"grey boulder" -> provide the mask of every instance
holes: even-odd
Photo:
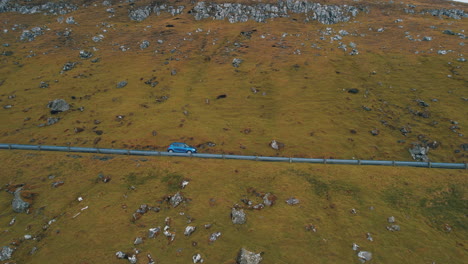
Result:
[[[258,253],[251,252],[243,248],[242,248],[239,253],[237,257],[236,263],[239,264],[259,264],[262,260],[261,253],[256,254]]]
[[[11,257],[14,251],[15,250],[7,246],[4,246],[0,252],[0,261],[3,261],[11,259]]]
[[[235,224],[242,224],[246,223],[246,215],[242,209],[237,210],[236,208],[232,208],[231,215],[231,219],[234,225]]]
[[[19,213],[26,213],[29,207],[30,207],[30,203],[23,201],[21,197],[21,192],[22,188],[18,188],[14,193],[14,198],[12,202],[12,207],[14,212]]]
[[[47,107],[51,109],[51,111],[50,109],[51,114],[56,114],[56,113],[68,111],[70,108],[69,104],[64,100],[62,99],[56,99],[54,100],[49,102],[47,106]]]

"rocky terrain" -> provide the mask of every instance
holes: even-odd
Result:
[[[467,4],[445,1],[334,1],[80,1],[0,0],[0,143],[164,150],[172,141],[182,141],[200,148],[199,152],[290,157],[465,162],[468,149],[465,132],[468,110],[466,55]],[[466,171],[395,168],[360,168],[291,164],[258,164],[254,162],[189,160],[174,158],[145,158],[2,151],[0,179],[0,263],[305,263],[314,258],[320,263],[461,263],[466,250]]]

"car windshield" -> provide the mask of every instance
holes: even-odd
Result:
[[[189,148],[190,146],[186,144],[184,144],[184,147]]]

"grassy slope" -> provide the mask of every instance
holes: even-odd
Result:
[[[449,129],[451,120],[459,121],[459,132],[463,134],[467,103],[461,99],[466,93],[466,68],[455,59],[463,53],[462,40],[455,36],[442,35],[442,30],[449,28],[457,33],[466,26],[465,20],[438,19],[427,16],[405,16],[391,5],[386,7],[373,7],[368,15],[362,14],[353,22],[327,26],[314,23],[304,24],[283,18],[264,24],[250,22],[237,24],[214,21],[195,21],[189,16],[172,17],[167,15],[153,16],[141,23],[128,22],[125,8],[117,8],[116,18],[106,18],[104,8],[84,8],[72,14],[80,25],[66,25],[55,22],[54,17],[1,14],[9,21],[23,21],[21,25],[47,25],[51,30],[31,43],[17,42],[18,32],[5,35],[5,42],[11,43],[14,56],[2,57],[1,75],[4,80],[1,97],[2,104],[13,104],[14,108],[0,111],[2,138],[4,142],[27,143],[32,139],[41,144],[63,145],[69,142],[74,145],[91,146],[96,138],[95,129],[104,131],[98,146],[163,148],[173,140],[183,140],[196,145],[210,140],[218,144],[211,152],[278,155],[267,146],[273,138],[287,144],[283,155],[289,156],[409,160],[407,149],[422,134],[426,140],[441,142],[441,147],[431,152],[432,161],[464,162],[466,153],[454,153],[465,140]],[[61,122],[49,127],[37,128],[49,115],[45,105],[54,98],[65,98],[76,109],[84,105],[85,112],[74,111],[60,114]],[[350,56],[338,48],[338,41],[320,40],[320,32],[330,26],[336,33],[341,29],[366,36],[345,36],[343,43],[356,42],[360,55]],[[99,48],[94,54],[102,61],[96,64],[78,58],[79,49]],[[407,110],[425,111],[416,103],[417,98],[429,103],[430,118],[416,117]],[[80,62],[77,68],[63,74],[58,73],[66,61]],[[415,38],[432,35],[434,41],[410,41],[404,37],[407,30]],[[59,38],[54,34],[67,28],[72,29],[72,39]],[[102,43],[93,43],[91,37],[101,33],[103,29],[108,30]],[[146,38],[151,42],[150,48],[141,51],[137,44]],[[237,70],[230,65],[234,57],[242,58],[244,62]],[[409,124],[413,130],[406,138],[398,130]],[[153,88],[143,82],[155,76],[160,84]],[[117,90],[114,85],[121,80],[129,81],[127,87]],[[248,39],[238,33],[254,29],[258,30]],[[38,89],[39,81],[50,81],[50,88]],[[447,56],[437,55],[439,49],[453,50]],[[156,99],[165,95],[170,97],[165,103],[156,103]],[[357,87],[361,92],[355,96],[345,91]],[[368,132],[377,127],[381,135],[373,137]],[[215,100],[216,96],[224,93],[229,96],[224,100]],[[115,121],[115,115],[126,115],[122,122]],[[83,133],[73,133],[76,127],[86,128]],[[99,25],[103,20],[113,25],[109,28]],[[120,45],[130,47],[130,51],[120,52]],[[25,59],[32,49],[38,56]],[[393,23],[397,17],[404,17],[404,23]],[[241,43],[249,47],[235,48],[234,43]],[[171,69],[177,69],[178,75],[170,76]],[[251,86],[259,90],[257,94],[251,93]],[[97,119],[103,122],[99,126],[92,123]],[[159,131],[158,136],[152,137],[152,130]],[[362,106],[370,107],[372,111],[363,111]],[[6,99],[11,94],[17,95],[15,99]],[[250,128],[249,135],[240,132]],[[384,26],[384,33],[375,31]],[[164,44],[156,44],[159,39],[164,40]],[[321,49],[311,48],[316,43]],[[176,26],[167,29],[167,23]],[[299,48],[301,55],[293,54]],[[205,104],[206,98],[211,100],[209,105]],[[452,67],[459,75],[451,73]],[[283,49],[272,45],[289,47]],[[431,102],[434,97],[440,101]]]
[[[42,241],[24,241],[15,254],[18,263],[45,263],[53,256],[53,263],[116,263],[112,255],[119,250],[131,252],[134,237],[145,236],[149,227],[164,226],[164,218],[172,217],[172,230],[176,232],[176,240],[170,245],[162,235],[153,240],[147,240],[138,247],[142,252],[139,259],[145,259],[145,253],[151,253],[159,263],[187,263],[193,254],[201,253],[208,263],[231,263],[240,247],[264,253],[265,263],[300,263],[314,259],[314,263],[355,263],[357,259],[350,246],[355,243],[374,254],[375,262],[420,263],[437,262],[463,263],[463,256],[466,252],[466,175],[465,171],[406,168],[392,168],[265,163],[205,160],[168,158],[154,158],[144,161],[136,157],[116,157],[108,161],[95,160],[93,155],[84,155],[80,158],[67,157],[60,153],[33,153],[14,151],[2,151],[3,169],[1,181],[5,183],[28,183],[38,195],[33,204],[33,213],[29,215],[19,214],[15,226],[8,227],[9,220],[15,215],[8,206],[12,196],[4,191],[0,193],[2,217],[0,230],[9,230],[2,234],[1,245],[27,234],[42,235]],[[252,187],[258,192],[272,192],[279,198],[273,207],[260,210],[247,210],[247,224],[238,226],[232,224],[229,217],[231,206],[242,203],[240,198],[247,198],[257,203],[262,200],[248,191]],[[178,180],[189,179],[190,183],[181,193],[191,200],[174,209],[161,201],[163,196],[176,193]],[[158,213],[150,212],[134,223],[130,222],[132,214],[140,205],[145,203],[163,209]],[[386,231],[387,218],[393,215],[401,227],[400,233]],[[191,224],[198,228],[192,236],[184,238],[183,233],[189,216],[194,219]],[[223,234],[218,241],[208,244],[209,234],[218,231]],[[298,206],[289,206],[284,201],[290,197],[295,197],[301,201]],[[107,184],[97,180],[99,171],[113,179]],[[56,216],[57,221],[46,231],[42,231],[42,226]],[[33,257],[26,254],[34,245],[40,249]],[[62,179],[66,184],[52,189],[51,183]],[[316,233],[304,229],[309,223],[317,227]],[[90,207],[75,219],[71,218],[85,206]],[[373,234],[374,242],[366,241],[366,232]],[[454,229],[449,233],[443,230],[446,223]],[[214,224],[208,231],[202,227],[207,223]],[[355,216],[349,212],[353,207],[359,212]],[[80,203],[75,199],[81,195],[85,200]],[[48,175],[56,175],[55,179],[49,180]],[[199,244],[192,247],[194,241]]]

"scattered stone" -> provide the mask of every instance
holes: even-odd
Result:
[[[214,232],[216,233],[212,233],[210,236],[209,241],[212,242],[216,241],[221,235],[221,232]]]
[[[102,40],[104,37],[104,35],[100,34],[101,35],[93,36],[92,39],[94,42],[98,42],[102,41]]]
[[[249,251],[244,248],[242,248],[238,254],[236,261],[237,264],[259,264],[262,260],[262,256],[261,258],[262,253],[256,253]]]
[[[9,221],[9,226],[11,226],[15,224],[16,220],[16,215],[15,218],[14,216],[10,222]]]
[[[218,99],[222,99],[227,97],[227,95],[226,94],[223,94],[219,95],[215,98]]]
[[[134,245],[138,245],[143,243],[143,238],[139,237],[137,237],[134,242]]]
[[[195,231],[196,227],[194,226],[187,226],[185,229],[184,234],[185,236],[189,236]]]
[[[272,206],[275,202],[277,198],[276,196],[270,193],[266,193],[263,197],[263,204],[265,204],[267,206]]]
[[[290,205],[294,205],[299,204],[300,201],[297,199],[293,197],[292,197],[287,200],[286,201],[287,204]]]
[[[205,224],[204,227],[206,229],[210,229],[212,226],[212,224]]]
[[[64,100],[62,99],[56,99],[54,100],[49,102],[47,106],[47,107],[51,109],[50,112],[52,114],[56,114],[60,112],[64,112],[69,110],[70,108],[69,104]]]
[[[64,185],[64,181],[56,181],[58,182],[54,182],[50,185],[54,188],[56,188],[60,186]]]
[[[117,251],[119,252],[115,252],[117,253],[115,254],[118,259],[128,259],[128,255],[121,251]]]
[[[27,202],[22,199],[21,194],[22,189],[20,186],[14,193],[14,198],[12,202],[12,207],[14,212],[19,213],[27,213],[30,206],[30,203]]]
[[[373,241],[373,239],[370,233],[367,233],[366,236],[367,236],[367,240],[372,241]]]
[[[310,231],[317,232],[317,230],[315,226],[316,225],[310,224],[309,224],[305,226],[306,231]]]
[[[67,17],[65,21],[67,24],[77,24],[76,21],[75,21],[73,16],[69,16],[71,17]]]
[[[192,257],[193,263],[203,263],[204,261],[200,254],[198,254],[200,253],[196,254]]]
[[[232,208],[231,213],[231,219],[233,224],[242,224],[246,223],[246,215],[243,210],[244,209],[239,209],[239,210],[235,208]]]
[[[388,223],[395,223],[395,217],[393,216],[389,216],[391,217],[388,217],[387,221],[388,219]]]
[[[49,87],[49,83],[47,82],[41,81],[40,86],[39,84],[39,88],[48,88]]]
[[[360,246],[355,243],[353,243],[352,249],[355,251],[359,250],[360,247],[358,247]]]
[[[380,135],[378,134],[380,133],[378,129],[374,129],[369,132],[374,136]]]
[[[83,59],[87,59],[92,57],[93,56],[92,52],[86,51],[85,50],[81,50],[79,53],[79,57]]]
[[[284,148],[285,146],[285,144],[280,142],[275,141],[277,140],[272,140],[269,145],[271,145],[269,146],[275,150],[280,150]]]
[[[352,208],[350,212],[353,214],[357,214],[356,208],[355,210],[353,207],[353,210]]]
[[[142,50],[148,48],[150,46],[150,42],[146,40],[143,40],[141,44],[140,45],[140,49]]]
[[[174,208],[178,206],[184,199],[182,195],[181,196],[180,192],[178,192],[173,196],[171,197],[169,201],[170,203]]]
[[[154,238],[160,233],[161,229],[160,227],[156,227],[154,228],[150,228],[148,232],[148,238]]]
[[[413,143],[413,148],[409,149],[409,151],[413,159],[418,161],[429,162],[429,159],[427,155],[429,148],[430,147],[426,146],[425,147],[420,144],[417,144]]]
[[[400,226],[398,225],[393,225],[385,227],[388,229],[386,230],[393,231],[400,231]]]
[[[74,62],[67,62],[63,67],[61,73],[72,70],[76,65],[78,63]]]
[[[423,37],[422,41],[423,40],[424,41],[432,41],[432,37],[427,36]]]
[[[37,247],[33,247],[29,253],[31,255],[35,254],[35,252],[39,249]]]
[[[7,246],[3,246],[1,251],[0,252],[0,261],[3,261],[11,259],[13,253],[15,249],[11,248]]]
[[[127,81],[122,81],[118,83],[117,82],[116,88],[122,88],[126,86],[128,84]]]
[[[348,89],[348,93],[355,94],[359,93],[359,89],[355,88],[350,88],[352,89]]]
[[[184,189],[189,183],[189,181],[185,180],[184,179],[181,183],[181,188]]]
[[[35,27],[30,30],[24,30],[21,35],[20,38],[21,41],[31,41],[35,40],[36,37],[42,35],[43,33],[43,29],[40,27]]]
[[[171,70],[171,75],[173,76],[177,74],[177,71],[174,69]]]
[[[47,124],[46,122],[47,126],[48,126],[52,125],[56,123],[61,119],[59,118],[49,117],[47,120]]]
[[[24,235],[24,239],[27,240],[33,239],[32,238],[32,236],[28,234],[26,235]]]
[[[12,107],[12,105],[6,105],[2,107],[5,109],[11,109]]]
[[[365,261],[370,261],[372,258],[372,253],[367,251],[360,251],[358,254],[359,260],[363,263],[367,262]]]
[[[234,58],[232,62],[233,67],[234,67],[238,68],[243,61],[243,60],[238,58]]]

